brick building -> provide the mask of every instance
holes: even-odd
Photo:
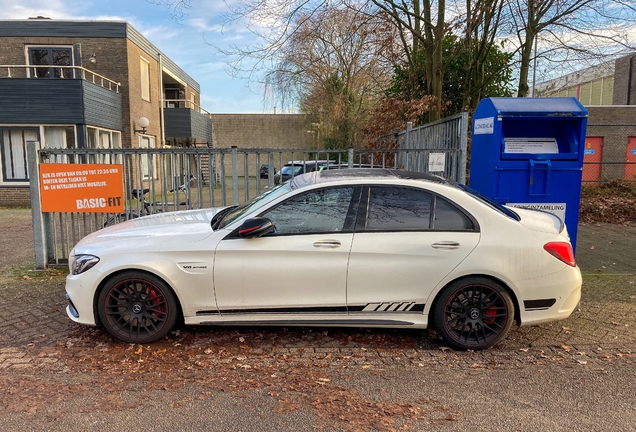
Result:
[[[535,95],[541,97],[575,97],[585,105],[589,112],[588,126],[585,147],[585,162],[583,176],[583,181],[592,181],[618,179],[636,180],[636,55],[630,55],[548,81],[538,84],[535,89]]]
[[[0,174],[0,205],[29,205],[29,176],[26,165],[26,147],[28,142],[37,141],[41,147],[64,148],[135,148],[142,147],[212,145],[212,123],[206,112],[200,108],[200,85],[128,23],[113,21],[60,21],[40,18],[25,20],[0,20]],[[142,117],[148,120],[147,128],[138,122]]]

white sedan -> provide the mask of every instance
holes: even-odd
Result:
[[[69,257],[70,274],[66,283],[69,317],[78,324],[101,325],[114,336],[126,342],[148,343],[166,336],[180,320],[191,325],[277,325],[412,328],[434,327],[450,346],[460,349],[485,349],[502,340],[514,322],[529,325],[567,318],[580,301],[581,279],[565,226],[557,216],[538,211],[508,208],[492,202],[461,186],[430,175],[383,169],[327,170],[301,175],[237,207],[166,213],[135,219],[92,233],[77,244]]]

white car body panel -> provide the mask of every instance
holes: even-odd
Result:
[[[479,241],[480,234],[476,232],[396,232],[389,236],[381,232],[355,233],[349,261],[347,288],[347,301],[349,305],[377,304],[376,311],[402,309],[398,304],[405,303],[424,304],[432,291],[436,288],[437,282],[443,279],[473,251]]]
[[[325,306],[346,308],[346,291],[347,265],[353,234],[331,233],[327,235],[318,234],[265,237],[253,239],[229,239],[220,242],[216,251],[214,278],[218,307],[220,311],[262,308],[284,308]],[[280,263],[285,263],[285,271],[271,271],[280,267]]]
[[[69,317],[79,323],[93,325],[97,323],[94,311],[99,286],[111,275],[124,270],[134,269],[149,272],[164,280],[175,293],[187,324],[265,324],[426,328],[435,299],[449,283],[466,276],[484,275],[499,280],[508,288],[516,304],[522,326],[566,318],[575,308],[580,298],[581,276],[578,268],[567,265],[543,250],[547,242],[568,242],[567,232],[558,218],[547,213],[515,208],[522,221],[517,221],[488,207],[459,189],[435,182],[390,178],[347,178],[307,186],[266,203],[265,209],[307,190],[337,185],[399,184],[428,190],[441,195],[458,205],[476,220],[479,229],[473,232],[420,231],[416,232],[368,232],[267,236],[253,239],[227,238],[245,219],[261,215],[262,209],[246,215],[222,229],[213,232],[209,224],[217,209],[167,213],[132,220],[92,233],[77,244],[71,255],[92,254],[101,260],[87,272],[67,277],[66,291],[79,315],[75,316],[67,309]],[[526,301],[536,305],[554,299],[550,307],[526,307]],[[321,174],[298,176],[301,181]],[[421,305],[420,309],[409,311],[413,304]]]

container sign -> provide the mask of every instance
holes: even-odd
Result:
[[[429,157],[428,172],[445,172],[445,153],[430,153]]]
[[[555,138],[504,138],[505,147],[504,150],[505,153],[516,153],[539,154],[559,154],[557,142]]]
[[[584,152],[585,155],[594,155],[595,153],[595,149],[585,149]]]
[[[559,217],[561,221],[565,221],[566,203],[507,203],[506,205],[510,207],[514,207],[528,209],[545,211]]]
[[[475,119],[474,124],[474,131],[473,133],[477,135],[482,134],[494,134],[494,117],[489,117],[487,118]]]
[[[40,180],[41,204],[43,212],[75,212],[118,213],[124,211],[123,173],[123,166],[119,164],[40,164]]]
[[[631,153],[632,155],[636,155],[636,149],[631,149]]]

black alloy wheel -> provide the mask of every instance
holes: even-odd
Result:
[[[123,341],[133,343],[148,343],[156,341],[164,337],[174,328],[178,314],[177,305],[174,295],[164,282],[152,275],[142,272],[132,271],[117,275],[106,283],[100,293],[98,300],[98,311],[101,322],[109,333]]]
[[[511,328],[514,317],[514,306],[510,296],[502,285],[489,279],[481,277],[470,277],[455,282],[445,289],[436,304],[434,314],[436,329],[447,343],[453,348],[465,350],[469,349],[479,350],[491,347],[503,339]]]

